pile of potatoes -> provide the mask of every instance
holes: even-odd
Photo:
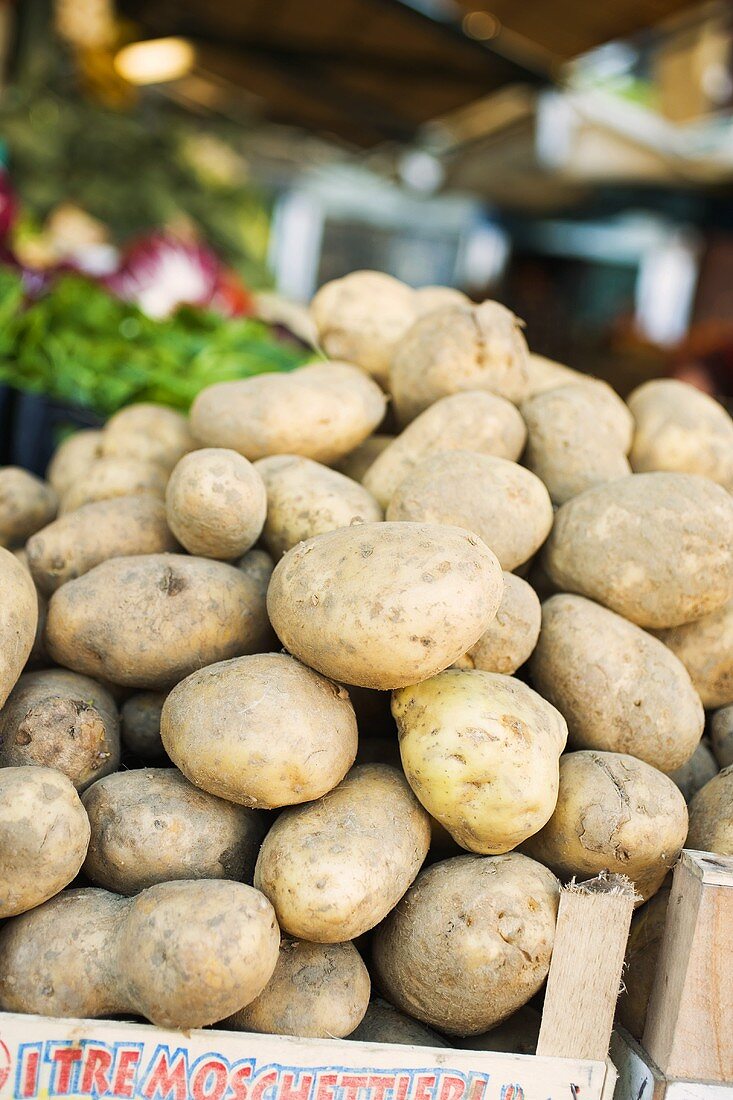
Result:
[[[733,855],[733,423],[720,404],[679,381],[648,381],[623,402],[607,384],[529,353],[519,321],[498,302],[473,303],[450,288],[412,289],[378,272],[357,272],[320,289],[311,306],[321,355],[296,371],[216,384],[200,392],[188,417],[155,405],[129,406],[98,431],[81,431],[61,442],[44,481],[13,467],[0,471],[0,1009],[63,1016],[136,1015],[168,1027],[218,1026],[247,1031],[484,1049],[533,1050],[562,883],[611,870],[633,879],[639,900],[623,1012],[639,1024],[648,994],[648,932],[657,928],[670,870],[684,845]]]

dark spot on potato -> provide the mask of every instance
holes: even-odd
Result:
[[[185,588],[185,580],[181,577],[177,576],[172,568],[166,568],[162,575],[158,586],[160,590],[169,596],[175,596]]]

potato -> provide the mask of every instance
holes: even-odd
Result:
[[[493,456],[465,451],[452,451],[423,460],[402,482],[392,497],[387,512],[387,520],[397,522],[437,523],[457,526],[473,532],[494,552],[504,570],[511,571],[529,559],[544,542],[552,526],[553,510],[547,490],[538,478],[518,464]]]
[[[97,781],[85,792],[82,800],[90,822],[91,837],[83,871],[91,882],[120,894],[131,895],[157,883],[183,879],[228,879],[251,882],[257,854],[266,828],[262,815],[213,796],[194,787],[174,768],[121,771]]]
[[[389,375],[389,387],[400,423],[407,424],[440,398],[462,390],[488,390],[517,404],[526,396],[529,378],[527,365],[528,351],[516,317],[498,302],[487,301],[477,306],[446,306],[428,313],[415,322],[396,345]]]
[[[501,397],[482,391],[467,391],[454,394],[437,401],[412,421],[376,459],[364,477],[364,485],[385,509],[398,488],[420,463],[440,452],[469,450],[515,461],[520,457],[526,441],[526,427],[516,407]]]
[[[539,636],[541,620],[541,606],[538,596],[529,584],[514,574],[504,571],[504,592],[495,618],[473,647],[454,666],[512,675],[530,657]]]
[[[689,761],[681,767],[670,773],[670,776],[681,791],[688,805],[694,795],[710,780],[718,774],[719,768],[716,760],[706,740],[702,739],[698,745]]]
[[[316,802],[282,811],[262,844],[255,870],[254,883],[273,903],[281,928],[292,936],[316,943],[339,943],[356,938],[379,923],[393,909],[419,871],[430,845],[429,817],[417,801],[401,773],[387,765],[373,764],[355,767],[340,785]]]
[[[365,1015],[358,1027],[349,1036],[350,1040],[368,1043],[388,1043],[415,1046],[423,1046],[447,1049],[450,1045],[443,1038],[421,1024],[400,1012],[381,998],[375,997],[370,1002]]]
[[[321,346],[330,358],[355,363],[386,387],[392,354],[395,344],[415,318],[417,305],[413,290],[388,274],[369,270],[353,272],[342,278],[330,281],[320,288],[312,300],[310,309]]]
[[[48,482],[60,497],[74,484],[80,475],[84,475],[89,467],[101,457],[102,431],[94,429],[84,429],[75,432],[64,439],[57,448],[47,469],[46,476]]]
[[[710,731],[713,751],[721,769],[733,764],[733,704],[719,709],[712,715]]]
[[[167,473],[159,465],[132,459],[106,457],[98,460],[81,473],[61,498],[59,511],[61,515],[74,511],[86,504],[130,495],[149,494],[160,499],[164,498]]]
[[[243,883],[211,880],[160,883],[129,899],[94,887],[67,891],[31,912],[6,923],[0,931],[0,1008],[6,1011],[75,1018],[139,1014],[162,1028],[191,1029],[215,1023],[254,999],[269,981],[278,958],[279,934],[271,906],[261,894]]]
[[[313,800],[327,793],[341,781],[355,759],[357,744],[357,722],[346,690],[321,676],[287,654],[265,653],[207,666],[177,685],[166,699],[161,716],[161,737],[168,755],[190,781],[203,790],[245,806],[270,809]]]
[[[205,559],[173,554],[156,554],[112,559],[102,563],[83,576],[62,586],[52,597],[49,605],[46,632],[47,647],[54,661],[84,674],[125,686],[163,690],[205,665],[267,647],[270,633],[263,597],[255,582],[233,566]]]
[[[553,813],[558,793],[558,760],[567,739],[567,727],[561,714],[525,684],[508,676],[476,670],[449,670],[422,683],[394,692],[392,708],[398,727],[401,758],[407,780],[420,801],[462,847],[474,852],[496,855],[509,851],[542,827]]]
[[[235,564],[256,586],[263,598],[265,597],[269,583],[275,564],[272,558],[264,549],[254,548],[249,551]]]
[[[430,285],[415,289],[413,297],[413,306],[418,316],[422,316],[437,309],[449,306],[470,307],[472,303],[470,298],[457,288],[446,286],[434,286]]]
[[[2,657],[0,664],[0,707],[2,707],[21,673],[33,647],[39,615],[39,606],[36,590],[30,575],[21,563],[7,550],[0,546],[0,590],[2,594],[0,601],[0,653]]]
[[[528,1006],[524,1006],[497,1026],[489,1031],[478,1035],[467,1037],[460,1045],[468,1050],[488,1050],[511,1054],[535,1055],[541,1022],[541,1013]]]
[[[368,1008],[371,984],[368,971],[353,943],[313,944],[284,938],[281,944],[278,962],[269,983],[257,998],[226,1021],[226,1028],[278,1035],[325,1038],[341,1038],[353,1032]]]
[[[167,756],[161,740],[160,731],[161,711],[166,698],[166,692],[139,692],[126,699],[121,708],[121,737],[125,748],[144,761],[152,763],[166,760]]]
[[[590,376],[538,354],[529,352],[527,364],[528,381],[526,399],[532,398],[536,395],[569,383],[590,379]]]
[[[80,800],[70,780],[55,769],[43,767],[0,767],[0,918],[7,918],[36,907],[63,889],[77,875],[85,857],[90,835],[89,822]]]
[[[381,453],[393,442],[396,437],[388,434],[376,434],[369,437],[361,444],[337,463],[335,468],[341,473],[353,480],[361,483],[368,470]]]
[[[80,792],[97,779],[116,770],[120,762],[119,716],[114,700],[107,690],[93,680],[62,669],[27,672],[21,676],[0,713],[0,768],[39,765],[54,768],[66,775]]]
[[[475,643],[493,619],[501,599],[503,580],[497,559],[479,539],[462,529],[430,524],[382,523],[339,529],[302,543],[288,552],[275,569],[266,598],[270,620],[285,648],[316,670],[344,683],[381,689],[397,688],[420,681],[447,667]]]
[[[266,491],[262,479],[248,460],[235,451],[217,448],[206,448],[186,454],[173,469],[166,490],[166,515],[170,529],[189,553],[205,557],[229,560],[240,557],[253,546],[261,534],[267,509]]]
[[[689,806],[689,830],[685,846],[694,850],[712,852],[720,855],[733,856],[733,766],[729,766],[721,771],[696,793]]]
[[[604,870],[625,875],[633,881],[639,894],[645,900],[654,894],[675,862],[685,841],[688,819],[684,797],[670,778],[646,763],[626,754],[583,750],[565,755],[560,759],[560,786],[556,809],[546,826],[523,844],[523,850],[549,867],[562,879],[592,877]]]
[[[101,442],[102,456],[124,459],[130,459],[158,465],[168,474],[184,455],[195,448],[196,444],[191,433],[187,417],[176,411],[165,406],[149,403],[138,403],[122,409],[112,416],[105,426]]]
[[[521,412],[527,426],[528,441],[523,463],[546,484],[554,504],[561,504],[587,489],[630,474],[631,468],[626,456],[631,440],[632,420],[625,405],[609,386],[591,380],[564,385],[541,393],[521,403]]]
[[[640,626],[661,629],[692,621],[719,609],[733,596],[733,499],[719,485],[699,476],[670,473],[637,474],[588,490],[560,507],[544,553],[544,564],[552,581],[562,590],[574,592],[598,601]]]
[[[495,857],[459,856],[436,864],[421,873],[403,900],[378,929],[373,942],[373,978],[378,987],[402,1011],[450,1035],[477,1035],[500,1023],[528,1001],[541,986],[548,973],[558,909],[559,883],[549,870],[525,856],[515,853]]]
[[[704,475],[733,491],[733,420],[719,403],[690,384],[674,379],[655,379],[638,387],[629,395],[628,404],[637,424],[630,459],[634,471],[673,471]]]
[[[307,365],[289,373],[269,373],[247,379],[217,383],[203,390],[194,401],[191,412],[191,423],[196,436],[204,446],[232,448],[252,461],[274,454],[297,454],[328,464],[337,462],[361,444],[381,421],[385,412],[386,398],[377,385],[355,366],[342,362],[321,362]]]
[[[657,970],[658,958],[664,931],[667,908],[670,894],[670,885],[665,883],[652,898],[635,913],[632,919],[621,991],[618,1002],[618,1020],[637,1040],[641,1040],[644,1029],[648,1004]]]
[[[4,547],[22,545],[36,531],[48,524],[55,516],[58,506],[58,498],[52,487],[27,471],[18,467],[0,467],[0,546]]]
[[[89,503],[61,517],[32,536],[27,545],[29,568],[40,591],[48,596],[63,584],[82,575],[109,558],[174,551],[180,548],[167,524],[164,503],[152,495],[130,495]]]
[[[718,708],[733,703],[733,598],[725,605],[693,622],[657,632],[657,637],[676,655],[686,668],[705,708]],[[729,546],[729,554],[733,561],[733,541]]]
[[[306,458],[290,455],[279,455],[259,460],[254,466],[265,485],[267,496],[267,516],[263,533],[263,542],[276,560],[300,542],[326,532],[359,523],[381,522],[383,516],[382,509],[368,491],[359,484],[334,470]]]
[[[702,704],[681,661],[650,634],[611,611],[581,596],[558,594],[542,604],[542,629],[529,666],[536,689],[562,712],[567,722],[572,747],[630,754],[668,774],[689,761],[700,740],[705,725]]]

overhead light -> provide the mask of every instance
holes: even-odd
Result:
[[[122,48],[116,55],[114,62],[116,72],[131,84],[142,85],[165,83],[179,79],[191,71],[195,62],[195,50],[191,43],[184,39],[175,37],[167,37],[136,42]]]
[[[462,29],[467,36],[480,41],[486,41],[497,37],[501,29],[501,24],[498,18],[489,12],[477,10],[467,13],[462,20]]]

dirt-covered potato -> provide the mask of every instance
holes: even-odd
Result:
[[[725,605],[693,622],[657,632],[657,637],[676,655],[686,668],[705,708],[719,708],[733,703],[733,598]],[[733,560],[733,539],[729,545],[729,555]]]
[[[733,420],[719,403],[690,384],[674,379],[656,379],[643,384],[629,395],[628,404],[636,422],[636,426],[630,458],[634,471],[677,471],[703,475],[733,491]]]
[[[506,1019],[534,995],[547,977],[554,938],[559,898],[559,883],[551,871],[523,855],[512,853],[493,857],[462,855],[436,864],[421,873],[400,904],[377,930],[373,944],[373,976],[376,984],[398,1009],[447,1034],[463,1036],[482,1033]]]
[[[477,669],[511,675],[528,660],[537,642],[540,630],[541,618],[540,600],[531,585],[514,574],[504,571],[504,592],[495,618],[473,647],[455,663],[455,667]]]
[[[721,769],[733,764],[733,704],[715,711],[711,718],[710,732],[713,752]]]
[[[341,682],[380,689],[391,689],[420,681],[449,666],[478,640],[497,612],[503,589],[503,579],[497,557],[474,535],[458,528],[432,524],[380,523],[338,529],[297,545],[283,557],[273,573],[266,601],[272,625],[286,649],[313,668]]]
[[[563,716],[525,684],[513,678],[489,672],[451,669],[423,682],[394,692],[392,707],[398,727],[401,758],[406,778],[420,801],[462,847],[477,853],[496,855],[511,850],[542,827],[554,812],[558,791],[558,761],[568,734]]]
[[[355,767],[341,784],[318,801],[282,811],[262,844],[255,871],[254,883],[272,902],[282,929],[294,937],[317,943],[339,943],[356,938],[375,926],[393,909],[417,874],[430,846],[429,817],[416,799],[401,773],[388,765],[372,764]]]
[[[680,625],[716,611],[733,597],[733,497],[707,478],[677,473],[635,474],[589,490],[560,507],[543,555],[546,570],[560,590],[586,595],[642,627],[658,629]]]
[[[354,761],[357,745],[357,724],[347,691],[284,653],[264,653],[206,666],[177,685],[166,699],[161,716],[161,739],[171,759],[192,783],[204,790],[245,806],[269,809],[310,801],[327,793],[341,781]]]
[[[460,1043],[464,1049],[494,1051],[512,1054],[535,1055],[536,1051],[542,1017],[538,1011],[528,1006],[524,1006],[490,1031],[466,1038]]]
[[[268,984],[257,998],[227,1020],[224,1026],[238,1030],[271,1034],[323,1038],[341,1038],[351,1034],[364,1016],[368,1006],[371,986],[368,971],[354,945],[349,942],[333,944],[315,944],[284,938],[281,944],[278,962]]]
[[[528,380],[526,398],[528,399],[540,393],[571,383],[583,380],[588,380],[590,376],[540,355],[530,352],[527,363]]]
[[[321,346],[329,357],[356,364],[386,387],[394,346],[415,318],[417,309],[415,293],[411,288],[388,274],[363,269],[322,285],[312,300],[310,310]]]
[[[84,794],[82,801],[90,821],[91,837],[83,871],[91,882],[120,894],[131,895],[157,883],[183,879],[228,879],[251,882],[256,858],[266,827],[262,815],[199,790],[174,768],[147,769],[116,772],[94,783]]]
[[[376,997],[371,1000],[360,1025],[350,1034],[349,1040],[367,1043],[381,1043],[442,1048],[449,1048],[450,1044],[442,1037],[410,1017],[399,1011],[381,998]]]
[[[392,497],[387,512],[387,520],[395,522],[436,523],[456,526],[472,531],[494,552],[504,570],[511,571],[528,560],[545,541],[553,523],[552,503],[545,487],[535,475],[516,463],[489,455],[455,450],[426,458],[403,480]]]
[[[406,425],[441,397],[463,390],[488,390],[517,404],[525,398],[528,384],[527,346],[517,318],[505,307],[494,301],[486,301],[477,306],[448,306],[429,312],[415,322],[396,345],[389,376],[389,386],[399,421]]]
[[[635,913],[632,919],[626,954],[622,989],[618,1002],[618,1020],[638,1041],[642,1038],[649,1000],[657,970],[657,963],[663,935],[670,892],[670,884],[664,884],[654,896]]]
[[[196,444],[191,433],[187,417],[172,409],[162,405],[139,403],[124,408],[112,416],[104,428],[101,443],[102,456],[141,461],[159,466],[168,473],[184,455],[195,448]]]
[[[107,690],[94,680],[63,669],[26,672],[21,676],[0,712],[0,768],[36,765],[54,768],[66,775],[81,792],[92,782],[118,769],[120,760],[119,717],[115,701]]]
[[[264,598],[266,594],[275,564],[268,552],[260,548],[256,547],[249,551],[235,564],[255,585]]]
[[[541,393],[521,403],[521,412],[527,426],[528,438],[524,464],[542,480],[555,504],[561,504],[589,488],[631,474],[631,469],[626,455],[630,445],[633,422],[626,406],[610,387],[601,382],[589,380],[567,384]]]
[[[306,458],[290,455],[278,455],[259,460],[254,466],[265,485],[267,496],[267,516],[262,537],[264,544],[276,560],[298,543],[328,531],[361,523],[381,522],[383,516],[382,509],[364,487],[339,472]]]
[[[626,754],[584,750],[564,755],[560,761],[560,785],[556,809],[546,826],[523,844],[523,850],[549,867],[563,879],[591,877],[605,870],[625,875],[634,882],[638,894],[645,900],[654,894],[675,862],[685,841],[688,822],[687,808],[682,794],[671,779],[647,763]]]
[[[101,457],[102,431],[94,429],[82,429],[64,439],[57,448],[47,469],[46,476],[48,482],[59,496],[63,495],[81,475],[85,474],[89,467]]]
[[[252,461],[275,454],[297,454],[328,464],[337,462],[363,442],[383,419],[387,400],[378,386],[357,367],[346,362],[312,363],[289,373],[268,373],[247,379],[217,383],[203,390],[194,401],[191,412],[191,423],[196,436],[204,446],[232,448]]]
[[[58,498],[56,492],[50,485],[24,469],[12,466],[0,467],[0,547],[12,547],[25,544],[26,540],[38,530],[53,520],[58,507]]]
[[[720,772],[695,794],[689,806],[689,829],[685,847],[700,851],[706,851],[733,857],[733,766],[729,766]]]
[[[9,551],[0,547],[0,632],[0,707],[2,707],[20,675],[33,648],[39,617],[39,603],[35,586],[29,573],[20,561]]]
[[[576,748],[628,753],[668,774],[689,761],[703,733],[704,709],[683,664],[655,637],[608,609],[581,596],[559,593],[543,603],[540,637],[530,661],[531,677],[538,691],[561,711],[568,724],[570,745]]]
[[[670,773],[670,776],[681,791],[688,805],[694,795],[717,774],[720,769],[707,741],[703,738],[698,745],[689,761],[681,767]]]
[[[395,436],[387,434],[376,434],[369,437],[361,444],[336,464],[335,468],[340,472],[351,479],[361,483],[368,470],[374,462],[381,454],[394,440]]]
[[[190,554],[225,560],[238,558],[251,548],[262,532],[267,508],[266,490],[261,477],[248,460],[235,451],[219,448],[204,448],[185,455],[172,470],[166,491],[166,517],[171,531]]]
[[[97,888],[69,889],[33,911],[5,923],[0,932],[0,1008],[6,1011],[75,1018],[128,1015],[141,1015],[160,1027],[186,1030],[216,1023],[255,998],[269,981],[277,961],[280,937],[272,907],[258,891],[240,882],[212,880],[160,883],[129,899]]]
[[[121,739],[125,749],[144,761],[151,763],[164,761],[167,755],[163,746],[160,734],[161,713],[166,697],[166,692],[141,692],[131,695],[121,706]]]
[[[79,872],[86,854],[90,831],[88,819],[78,795],[70,780],[56,769],[34,766],[0,768],[0,918],[10,917],[40,905],[66,887]]]
[[[271,635],[262,593],[254,581],[233,565],[178,554],[157,554],[111,559],[58,589],[50,599],[45,637],[50,655],[58,663],[95,678],[125,686],[164,690],[202,666],[266,648]]]
[[[27,545],[29,568],[40,591],[48,596],[63,584],[84,574],[103,561],[116,557],[177,551],[179,547],[167,524],[164,503],[154,496],[143,494],[118,497],[87,504],[61,517],[32,536]]]
[[[76,510],[84,505],[98,501],[139,494],[150,494],[160,499],[164,498],[167,474],[159,465],[134,459],[108,457],[101,458],[79,473],[72,485],[66,490],[61,498],[59,511],[62,515]]]
[[[437,401],[412,421],[374,461],[364,477],[364,484],[383,507],[387,507],[397,489],[418,464],[438,453],[457,450],[484,453],[511,460],[518,460],[524,447],[527,433],[523,419],[513,404],[501,397],[484,391],[467,391],[454,394]]]

